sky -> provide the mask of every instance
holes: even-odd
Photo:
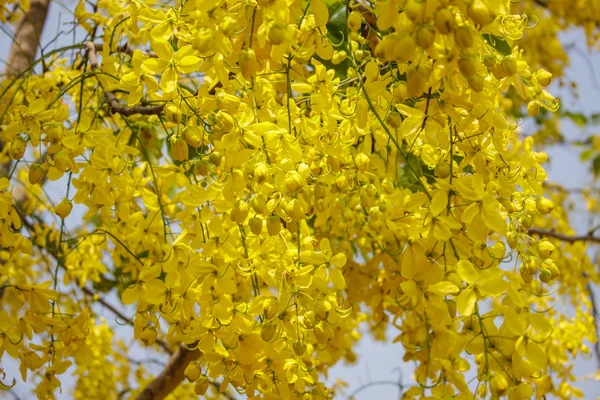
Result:
[[[400,380],[405,386],[415,382],[411,378],[412,364],[405,364],[402,360],[403,353],[401,345],[389,345],[373,341],[366,333],[357,346],[358,363],[354,365],[338,365],[330,369],[329,378],[330,384],[340,379],[348,383],[347,395],[369,383],[382,382],[381,384],[370,386],[354,397],[358,400],[378,399],[383,400],[399,398],[399,387],[393,383]],[[600,89],[595,81],[600,81],[600,53],[587,54],[583,32],[574,30],[563,34],[561,39],[566,43],[577,43],[580,50],[571,50],[571,65],[567,70],[567,76],[573,77],[578,84],[579,98],[575,97],[569,89],[559,87],[555,82],[550,88],[550,92],[561,97],[563,109],[576,110],[586,115],[600,112]],[[570,146],[557,146],[545,149],[549,155],[549,162],[545,165],[550,181],[562,185],[566,188],[582,188],[593,184],[592,176],[588,171],[588,167],[580,162],[580,149]],[[41,43],[47,43],[58,35],[57,46],[73,44],[73,35],[59,32],[70,30],[71,13],[75,4],[74,0],[66,0],[61,3],[53,1]],[[585,212],[584,203],[578,200],[572,221],[577,232],[586,232],[591,222]],[[571,140],[580,140],[595,132],[585,131],[566,120],[562,126],[564,135]],[[573,372],[579,377],[589,374],[595,370],[595,360],[579,360]],[[600,383],[593,381],[579,383],[586,393],[586,399],[596,398],[600,393]],[[60,201],[65,184],[61,181],[47,183],[47,189],[54,201]],[[5,60],[11,41],[5,32],[0,32],[0,60]],[[132,358],[143,359],[152,356],[156,353],[137,346],[132,352]],[[123,329],[130,329],[117,326],[111,313],[98,308],[99,315],[104,317],[124,335]],[[22,398],[28,398],[27,392],[20,382],[16,391]],[[529,128],[526,123],[522,131],[527,134]],[[117,299],[112,298],[112,304],[117,304]],[[390,332],[389,337],[392,338],[397,334]],[[596,294],[600,300],[600,290]],[[10,376],[10,368],[6,367]]]

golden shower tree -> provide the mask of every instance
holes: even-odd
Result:
[[[549,393],[562,398],[581,396],[571,372],[574,356],[591,353],[596,336],[592,287],[599,280],[587,246],[600,242],[594,231],[579,235],[570,227],[563,189],[547,185],[543,164],[548,156],[518,130],[522,118],[536,118],[541,128],[535,140],[548,141],[562,116],[558,102],[548,89],[553,76],[563,79],[568,56],[556,33],[574,26],[584,27],[591,48],[597,44],[599,1],[520,0],[310,0],[79,0],[72,14],[84,37],[69,45],[38,51],[49,0],[4,0],[0,2],[1,23],[14,26],[14,43],[0,87],[1,160],[5,176],[0,179],[0,361],[4,390],[26,385],[40,398],[173,399],[198,398],[329,399],[341,390],[324,384],[328,369],[337,363],[357,360],[354,350],[364,323],[375,338],[405,349],[404,362],[414,364],[414,385],[405,389],[405,398],[541,398]],[[133,342],[147,347],[166,360],[159,375],[151,373],[128,353]],[[568,314],[552,307],[559,297],[571,306]],[[119,328],[97,315],[101,310],[116,317]],[[63,197],[55,205],[47,193],[50,186]],[[592,159],[600,146],[591,142],[585,156]],[[7,371],[8,359],[20,372]]]

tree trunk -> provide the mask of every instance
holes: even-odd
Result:
[[[49,10],[50,0],[31,0],[30,8],[16,26],[14,39],[7,60],[6,75],[19,74],[26,70],[34,61],[40,42],[42,33]]]

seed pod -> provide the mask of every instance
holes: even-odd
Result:
[[[45,172],[43,168],[40,164],[36,163],[32,163],[29,167],[29,172],[28,177],[30,184],[34,185],[41,181],[42,178]]]
[[[270,236],[274,236],[278,235],[281,229],[281,224],[280,219],[277,215],[272,215],[268,217],[267,222],[267,231]]]
[[[455,18],[453,13],[447,8],[441,8],[434,14],[434,24],[436,28],[440,33],[444,35],[449,34],[452,30],[454,26],[455,22]]]
[[[56,214],[62,219],[64,219],[68,217],[71,212],[73,208],[73,204],[72,203],[69,199],[65,198],[55,207],[55,214]]]
[[[173,156],[175,160],[180,161],[186,161],[189,157],[189,152],[188,145],[184,139],[180,136],[173,136],[170,140],[172,151]]]
[[[17,136],[11,143],[9,150],[10,157],[14,160],[20,160],[23,156],[25,152],[27,146],[27,142],[26,141],[23,137],[19,136]]]
[[[359,30],[362,24],[362,17],[360,13],[356,11],[353,11],[349,14],[347,22],[348,27],[351,31],[355,32]]]

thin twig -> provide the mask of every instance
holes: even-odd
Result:
[[[600,238],[593,235],[593,231],[588,233],[584,235],[568,235],[556,232],[554,230],[550,230],[535,228],[530,228],[527,232],[531,235],[536,235],[544,237],[553,238],[562,241],[570,243],[574,243],[580,241],[594,243],[600,243]]]
[[[153,106],[144,106],[140,105],[131,107],[125,106],[119,102],[114,93],[105,91],[106,96],[109,102],[110,108],[112,112],[125,116],[129,116],[138,114],[143,115],[157,115],[161,113],[165,107],[167,103]],[[96,52],[97,46],[92,42],[86,42],[86,52],[92,70],[99,69],[100,67]]]
[[[588,284],[587,287],[591,303],[592,309],[592,314],[594,322],[594,326],[596,335],[596,341],[594,344],[594,351],[596,359],[600,369],[600,332],[598,326],[598,317],[599,317],[597,304],[596,301],[591,284]]]

